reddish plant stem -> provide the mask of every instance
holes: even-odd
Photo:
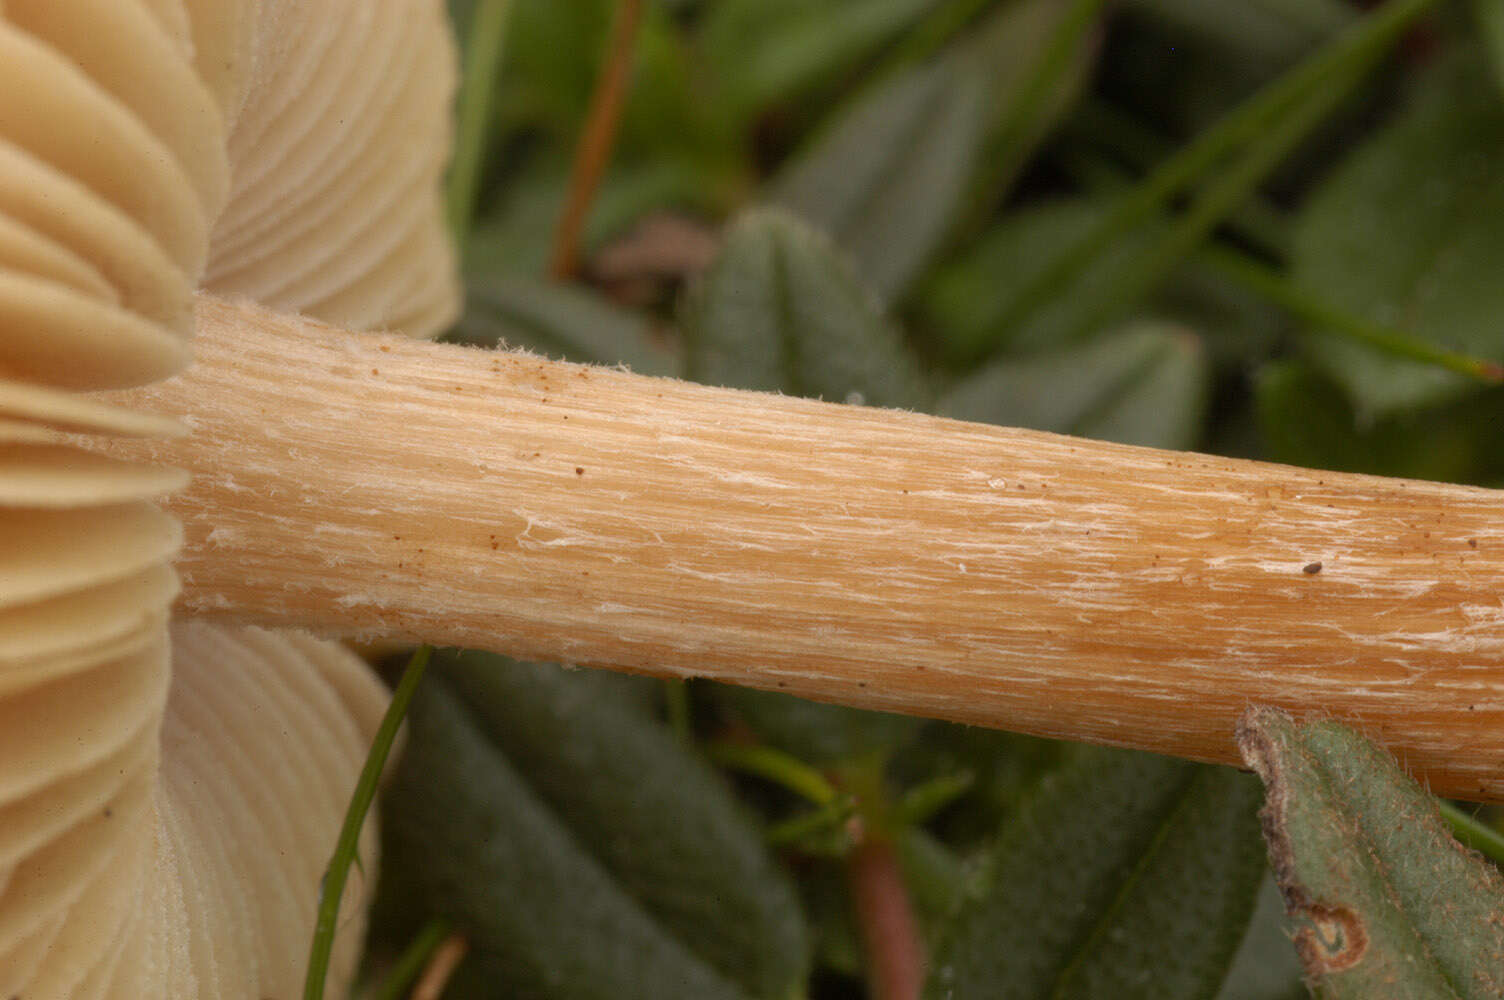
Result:
[[[894,846],[889,838],[867,835],[848,859],[848,871],[853,903],[867,965],[870,994],[874,1000],[918,1000],[924,982],[925,968],[922,940]]]
[[[573,165],[564,210],[555,234],[549,269],[551,276],[559,280],[569,280],[578,272],[581,235],[588,210],[608,163],[617,133],[643,7],[642,0],[622,0],[619,6],[601,73],[595,89]]]

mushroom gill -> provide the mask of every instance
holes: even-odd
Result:
[[[190,364],[194,293],[199,286],[349,326],[432,334],[453,314],[457,295],[438,202],[454,62],[439,0],[0,0],[0,997],[290,997],[298,989],[321,871],[385,695],[360,661],[337,645],[294,635],[168,620],[179,583],[170,565],[182,533],[151,501],[183,484],[184,473],[102,457],[73,446],[74,435],[166,437],[186,432],[182,423],[99,402],[90,391],[133,387],[164,378]],[[360,930],[352,915],[336,956],[336,976],[349,975]]]

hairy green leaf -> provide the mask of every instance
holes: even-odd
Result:
[[[1261,815],[1271,860],[1296,926],[1295,943],[1309,978],[1331,999],[1354,998],[1482,1000],[1504,996],[1504,877],[1453,839],[1439,815],[1435,800],[1402,772],[1392,757],[1351,729],[1329,720],[1298,725],[1286,712],[1254,708],[1239,723],[1240,753],[1266,783],[1269,798]]]
[[[574,837],[662,925],[723,974],[759,998],[790,995],[807,973],[809,946],[794,890],[765,848],[760,833],[717,774],[661,724],[642,715],[633,704],[612,701],[592,674],[574,675],[555,666],[518,663],[487,653],[440,656],[434,668],[463,698],[480,729]]]
[[[551,1000],[693,998],[735,1000],[746,995],[658,920],[578,838],[500,750],[486,738],[478,721],[438,677],[432,677],[411,706],[409,742],[384,801],[385,871],[398,873],[395,886],[383,886],[384,895],[412,894],[428,913],[449,917],[471,942],[469,988],[452,988],[446,996],[504,996]],[[674,817],[662,816],[659,820],[667,829]]]
[[[983,83],[966,63],[952,59],[910,68],[881,83],[795,159],[773,183],[771,201],[788,208],[830,233],[856,260],[860,274],[886,302],[896,300],[943,238],[963,195],[984,129]]]
[[[922,378],[898,331],[826,238],[787,212],[763,209],[744,213],[729,229],[720,255],[691,295],[686,311],[687,376],[699,382],[896,407],[920,407],[928,396]]]
[[[1210,369],[1196,336],[1174,324],[1139,322],[1122,331],[1080,346],[1043,354],[1000,360],[960,381],[942,397],[937,411],[958,419],[1024,427],[1133,444],[1178,449],[1191,449],[1199,440],[1210,388]]]
[[[1504,359],[1504,283],[1498,279],[1504,264],[1504,228],[1495,223],[1504,215],[1504,106],[1478,58],[1453,59],[1433,72],[1405,110],[1333,171],[1309,200],[1298,221],[1292,248],[1293,275],[1300,284],[1319,291],[1332,305],[1382,324],[1403,329],[1446,348],[1492,360]],[[1438,368],[1388,356],[1368,347],[1330,337],[1316,337],[1308,346],[1313,359],[1343,386],[1364,418],[1476,392],[1477,383]]]
[[[1026,156],[1080,85],[1084,75],[1080,59],[1040,95],[1024,91],[1032,62],[1068,6],[1060,0],[1026,0],[1008,5],[937,60],[901,70],[864,93],[798,153],[771,185],[770,198],[830,233],[856,260],[858,272],[887,303],[898,300],[942,245],[972,189],[975,172],[985,174],[1006,155],[1009,168],[1005,177],[981,178],[986,188],[1005,189]],[[1021,127],[1008,129],[1006,150],[990,150],[984,163],[978,160],[997,122],[998,110]],[[1016,97],[1039,103],[1014,114],[1011,103]]]
[[[1238,772],[1138,753],[1082,747],[1071,764],[1049,774],[1002,832],[985,892],[965,902],[935,960],[925,996],[934,1000],[1141,997],[1158,999],[1212,996],[1223,979],[1247,925],[1264,867],[1257,836],[1258,783]]]

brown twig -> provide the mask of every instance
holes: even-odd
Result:
[[[869,989],[873,1000],[918,1000],[924,981],[925,961],[921,935],[896,852],[891,841],[884,837],[865,836],[846,862],[853,904],[866,959]]]
[[[636,34],[643,10],[642,0],[621,0],[613,26],[605,61],[594,91],[573,164],[564,209],[555,233],[549,268],[551,276],[559,280],[572,279],[578,271],[579,246],[586,216],[609,160],[617,132],[634,54]]]
[[[468,952],[468,939],[457,931],[444,940],[433,953],[413,989],[409,1000],[439,1000],[455,970]]]

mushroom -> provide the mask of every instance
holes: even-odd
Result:
[[[192,422],[138,412],[87,393],[157,380],[189,363],[196,286],[351,325],[432,334],[455,312],[453,262],[440,221],[437,181],[446,155],[452,54],[439,0],[5,0],[0,3],[0,997],[291,997],[299,988],[323,868],[386,695],[366,666],[339,645],[301,635],[167,619],[179,582],[170,564],[182,530],[150,500],[183,485],[184,472],[81,451],[78,436],[172,437]],[[335,978],[348,978],[360,938],[358,892],[349,893]]]
[[[450,63],[436,0],[4,0],[0,19],[0,996],[288,995],[317,878],[380,695],[358,661],[306,636],[232,630],[209,622],[306,628],[326,635],[420,639],[681,677],[701,675],[830,700],[1206,758],[1234,761],[1233,719],[1253,702],[1359,720],[1449,794],[1504,800],[1498,493],[1137,449],[939,419],[711,388],[511,355],[352,333],[290,314],[428,334],[455,308],[451,264],[436,219],[436,186]],[[168,633],[181,517],[181,605],[195,620]],[[78,435],[114,435],[104,448],[78,446]]]

